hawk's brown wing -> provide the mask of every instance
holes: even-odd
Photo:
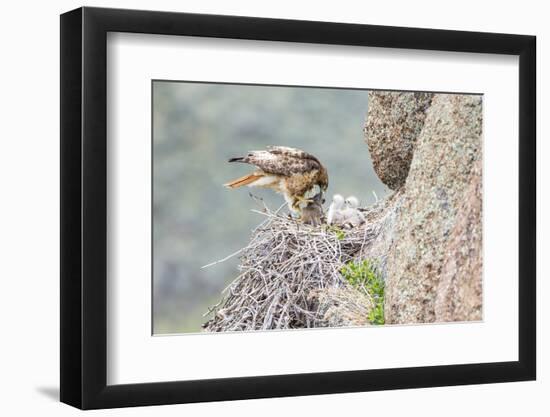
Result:
[[[274,147],[268,147],[268,150],[256,151],[249,152],[247,156],[242,159],[242,161],[256,166],[265,172],[271,174],[289,176],[295,174],[304,173],[321,168],[320,162],[312,155],[298,149],[279,146]]]
[[[273,154],[278,155],[284,155],[298,158],[303,159],[310,159],[319,162],[316,157],[302,150],[295,148],[283,146],[267,146],[268,151]]]

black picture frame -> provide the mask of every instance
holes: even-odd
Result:
[[[61,354],[61,401],[82,409],[88,409],[336,393],[534,380],[536,376],[536,95],[536,38],[531,36],[304,21],[83,7],[61,15]],[[107,180],[106,41],[108,32],[122,32],[278,41],[515,55],[519,57],[519,293],[519,361],[505,362],[265,376],[107,386]]]

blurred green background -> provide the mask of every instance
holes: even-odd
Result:
[[[249,211],[259,206],[249,195],[249,191],[264,199],[270,208],[276,209],[284,202],[283,197],[270,191],[246,188],[228,190],[221,184],[250,172],[252,168],[244,164],[228,164],[227,158],[244,155],[248,150],[262,149],[269,145],[282,145],[300,148],[316,155],[328,169],[330,182],[325,207],[329,204],[333,194],[356,195],[364,205],[374,202],[373,190],[381,198],[387,191],[374,172],[362,131],[368,104],[368,90],[361,90],[153,81],[153,330],[155,334],[199,332],[207,317],[202,317],[208,308],[219,300],[221,291],[237,276],[238,257],[205,269],[200,267],[223,258],[247,244],[251,231],[264,217]]]

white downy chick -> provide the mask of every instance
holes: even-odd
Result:
[[[347,197],[345,200],[345,204],[347,208],[357,209],[359,206],[359,202],[358,198],[352,195],[352,196]]]
[[[343,196],[339,194],[335,194],[329,208],[327,215],[327,224],[331,225],[334,224],[340,224],[341,217],[341,211],[344,207],[345,200]]]
[[[355,227],[359,226],[365,222],[365,218],[363,214],[358,210],[359,204],[359,200],[354,196],[349,196],[345,201],[345,205],[342,211],[343,222],[344,226],[351,227]]]

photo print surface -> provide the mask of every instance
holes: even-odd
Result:
[[[153,334],[169,334],[298,329],[482,321],[482,95],[216,83],[154,80],[152,84],[153,212]]]

